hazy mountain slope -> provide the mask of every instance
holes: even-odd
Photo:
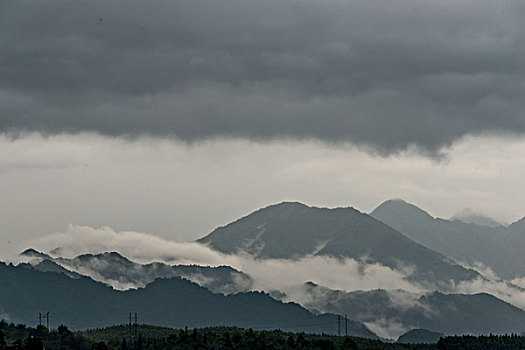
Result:
[[[79,278],[83,276],[83,275],[77,273],[69,270],[49,259],[45,259],[38,262],[28,263],[23,263],[19,265],[19,266],[28,268],[43,272],[50,272],[61,273],[71,278]]]
[[[513,223],[506,228],[506,236],[504,241],[500,241],[500,245],[507,256],[512,259],[512,274],[508,274],[509,279],[515,276],[525,276],[525,217],[520,220]]]
[[[427,343],[425,344],[437,343],[443,334],[438,332],[434,332],[424,329],[414,329],[400,336],[397,341],[399,343],[413,343],[411,344],[420,343]]]
[[[492,227],[466,223],[459,220],[449,220],[434,218],[424,211],[413,205],[400,200],[389,200],[377,207],[370,215],[408,236],[411,239],[460,262],[465,262],[472,265],[478,261],[490,267],[503,278],[510,279],[524,274],[525,256],[522,252],[525,247],[525,226],[518,222],[511,225],[507,228],[502,226]]]
[[[401,291],[390,291],[380,290],[348,292],[333,290],[307,282],[298,295],[310,295],[302,303],[304,307],[322,312],[344,313],[368,325],[379,334],[383,336],[387,333],[396,337],[396,333],[416,328],[422,328],[447,334],[460,334],[471,333],[475,334],[502,333],[521,333],[525,328],[525,311],[503,301],[489,294],[481,293],[472,295],[456,294],[444,294],[437,292],[419,295]]]
[[[39,311],[50,312],[51,322],[53,326],[63,323],[75,328],[99,327],[108,325],[125,323],[129,312],[138,312],[140,322],[177,327],[198,327],[224,325],[258,328],[280,328],[293,331],[336,333],[336,319],[334,315],[315,316],[297,304],[285,304],[261,293],[244,293],[228,296],[213,293],[189,281],[178,278],[157,280],[144,288],[122,292],[85,277],[78,279],[72,279],[60,273],[47,273],[0,263],[0,310],[9,316],[12,321],[34,324]],[[374,335],[358,322],[350,322],[351,335],[374,337]]]
[[[20,253],[20,255],[25,257],[32,258],[47,259],[51,259],[53,258],[49,255],[42,252],[36,250],[32,248],[29,248]]]
[[[465,209],[452,217],[451,220],[459,220],[468,223],[475,224],[483,226],[488,226],[492,228],[502,226],[504,225],[498,222],[491,218],[468,209]]]
[[[84,254],[71,259],[59,257],[56,259],[32,249],[28,251],[30,256],[46,256],[37,264],[33,263],[35,269],[42,271],[48,271],[61,272],[73,278],[83,275],[121,290],[132,288],[142,287],[158,278],[180,277],[185,278],[209,289],[214,292],[229,294],[249,290],[252,284],[251,278],[247,275],[228,266],[215,267],[191,265],[178,265],[172,266],[161,263],[142,264],[133,262],[116,252],[112,252],[97,254]],[[28,256],[27,250],[20,255]]]
[[[420,281],[432,281],[448,283],[451,279],[464,280],[476,277],[476,273],[454,264],[443,256],[413,241],[397,231],[377,220],[352,208],[341,208],[333,209],[309,207],[299,203],[290,203],[286,202],[261,209],[224,227],[220,227],[198,241],[224,253],[234,253],[242,251],[260,258],[296,258],[312,254],[359,259],[365,258],[369,261],[376,262],[394,268],[409,266],[417,268],[413,279]]]

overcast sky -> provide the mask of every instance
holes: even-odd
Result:
[[[520,23],[525,16],[524,1],[307,0],[135,1],[0,1],[0,234],[4,248],[28,237],[64,230],[69,223],[150,232],[174,239],[193,239],[259,207],[283,200],[298,200],[318,206],[352,206],[367,212],[387,198],[400,197],[425,208],[435,215],[448,217],[468,207],[507,222],[525,217],[525,204],[522,199],[525,143],[525,27]]]

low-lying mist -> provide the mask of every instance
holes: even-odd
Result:
[[[66,231],[27,241],[19,249],[32,248],[48,253],[54,257],[66,257],[70,258],[87,253],[96,254],[115,251],[135,262],[142,263],[160,262],[170,265],[230,266],[249,275],[252,280],[249,289],[267,292],[284,301],[292,301],[318,312],[327,312],[315,300],[323,300],[323,294],[336,290],[347,292],[358,291],[368,291],[380,289],[388,291],[392,306],[400,310],[418,304],[417,297],[437,289],[412,282],[407,279],[417,267],[412,266],[401,269],[394,269],[375,263],[366,263],[352,259],[341,259],[325,256],[307,256],[296,260],[274,259],[256,259],[244,253],[228,255],[217,252],[204,245],[193,242],[180,242],[168,240],[146,233],[127,231],[116,231],[109,227],[94,228],[87,226],[70,225]],[[473,266],[483,276],[474,280],[455,283],[451,279],[449,291],[468,294],[486,292],[525,310],[525,294],[521,288],[508,281],[503,281],[492,271],[480,265]],[[378,319],[365,323],[380,336],[392,338],[409,329],[409,325],[403,325],[392,319]],[[143,286],[106,279],[97,273],[96,266],[83,266],[75,271],[119,289],[139,288]],[[307,282],[312,282],[323,288],[317,288],[314,293],[303,285]],[[28,259],[18,256],[5,259],[16,263]],[[238,291],[244,290],[248,287],[245,281],[240,281]],[[66,267],[75,270],[70,265]]]
[[[19,250],[31,247],[54,256],[67,257],[71,258],[86,253],[96,254],[106,252],[115,251],[134,261],[142,263],[161,262],[172,265],[177,264],[193,264],[207,266],[217,266],[226,265],[249,274],[254,280],[253,289],[268,291],[278,290],[285,291],[289,288],[311,281],[329,288],[350,291],[354,290],[387,289],[402,289],[413,292],[423,291],[421,287],[404,279],[414,270],[407,268],[399,271],[379,264],[368,264],[351,259],[339,259],[322,256],[310,256],[295,260],[275,259],[256,259],[246,254],[227,255],[215,251],[204,245],[193,242],[180,242],[167,240],[151,234],[127,231],[123,232],[116,231],[108,227],[96,228],[71,225],[66,232],[53,234],[26,242]],[[85,269],[77,272],[97,278],[97,274],[91,274]],[[20,257],[11,260],[19,261]]]

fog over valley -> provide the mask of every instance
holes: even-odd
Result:
[[[279,300],[298,303],[313,312],[351,313],[354,319],[363,322],[380,337],[395,338],[412,329],[428,327],[446,334],[505,330],[503,325],[490,324],[490,312],[485,308],[497,301],[513,314],[525,307],[525,293],[518,283],[523,277],[520,270],[514,271],[513,280],[504,279],[479,261],[472,265],[463,264],[420,245],[381,222],[352,208],[331,209],[310,207],[296,202],[285,202],[264,208],[225,226],[219,228],[197,242],[171,241],[151,234],[127,231],[116,231],[108,227],[97,228],[71,225],[67,231],[33,239],[20,246],[21,254],[12,257],[12,261],[25,268],[62,273],[74,279],[86,276],[120,290],[143,288],[160,278],[182,277],[214,292],[229,295],[250,291],[262,291]],[[479,307],[480,325],[451,326],[451,308],[460,311],[471,306]],[[398,219],[415,210],[423,211],[401,200],[386,201],[371,214],[376,215],[392,206]],[[396,257],[396,243],[383,244],[390,236],[403,243],[402,256]],[[340,250],[346,244],[336,243],[337,250],[329,250],[333,240],[347,239],[353,248],[349,250]],[[518,330],[522,321],[519,315],[510,325]],[[277,245],[272,245],[273,240],[283,241]],[[481,225],[462,223],[466,227]],[[286,241],[293,246],[286,249]],[[488,299],[478,299],[486,294]],[[463,299],[470,295],[473,300]],[[468,229],[462,234],[470,234]]]
[[[522,195],[525,176],[525,2],[518,0],[264,0],[165,0],[47,1],[0,1],[0,350],[86,349],[97,350],[247,349],[314,350],[492,350],[525,348],[525,202]]]

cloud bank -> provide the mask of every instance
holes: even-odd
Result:
[[[72,257],[85,253],[97,253],[116,251],[135,261],[145,263],[158,261],[170,264],[195,264],[209,266],[227,265],[246,273],[253,278],[253,290],[259,290],[284,292],[288,294],[287,300],[308,303],[312,301],[298,287],[309,281],[330,289],[346,291],[383,289],[388,290],[401,290],[411,293],[424,293],[432,290],[432,286],[423,286],[406,280],[415,267],[399,270],[395,270],[379,264],[366,264],[350,259],[344,260],[321,256],[307,257],[296,260],[274,259],[255,259],[245,254],[227,255],[212,250],[206,246],[192,242],[178,242],[164,239],[151,234],[129,231],[116,231],[109,227],[94,228],[87,226],[71,225],[66,232],[54,234],[31,240],[20,246],[21,250],[30,247],[64,257]],[[449,291],[469,294],[487,292],[518,307],[525,309],[525,295],[519,287],[501,279],[490,270],[480,265],[473,267],[484,276],[447,287]],[[406,297],[399,299],[406,302]]]
[[[525,310],[525,290],[522,283],[524,279],[522,278],[516,278],[510,281],[505,281],[501,278],[489,267],[487,267],[483,264],[478,262],[473,266],[469,267],[480,273],[482,277],[479,277],[472,281],[460,282],[455,288],[458,293],[471,294],[485,292],[493,295],[499,298],[524,310]],[[468,267],[467,263],[463,265]]]
[[[525,14],[525,4],[519,0],[489,1],[464,1],[416,2],[407,0],[353,1],[283,1],[229,0],[217,2],[204,0],[143,2],[122,0],[79,2],[23,0],[2,4],[0,22],[0,131],[11,133],[34,130],[46,133],[92,131],[108,135],[130,136],[147,135],[178,138],[189,142],[216,137],[238,137],[260,140],[281,138],[318,139],[328,142],[352,142],[387,154],[413,146],[433,154],[466,134],[525,132],[524,105],[524,29],[520,22]]]
[[[136,262],[146,263],[158,261],[170,264],[194,264],[210,266],[228,265],[249,275],[252,279],[249,284],[240,280],[237,291],[250,289],[268,292],[275,297],[286,302],[296,302],[314,311],[323,312],[338,312],[337,302],[342,302],[341,306],[344,310],[344,299],[333,299],[333,293],[359,291],[386,290],[388,295],[388,308],[397,312],[404,312],[414,307],[424,314],[439,312],[420,302],[418,297],[433,291],[433,287],[425,287],[405,280],[412,270],[396,270],[377,264],[366,264],[350,259],[343,260],[326,257],[310,256],[295,260],[273,259],[255,259],[244,254],[227,255],[216,252],[205,246],[194,242],[178,242],[164,239],[150,234],[130,231],[116,231],[109,227],[94,228],[87,226],[71,225],[66,232],[49,235],[26,242],[19,249],[31,247],[61,257],[73,257],[83,253],[98,253],[116,251]],[[449,292],[472,294],[483,292],[489,293],[520,308],[525,309],[525,300],[523,290],[517,286],[502,280],[490,270],[481,265],[473,266],[484,276],[474,280],[450,285]],[[394,338],[413,327],[393,317],[371,317],[373,313],[355,316],[363,321],[376,333],[385,337]],[[90,269],[88,265],[81,268],[66,264],[65,267],[120,289],[136,288],[143,286],[123,283],[118,279],[108,279],[97,273],[96,267]],[[210,281],[198,280],[189,275],[189,279],[202,284]],[[234,285],[229,292],[235,292]]]
[[[342,260],[328,257],[308,257],[293,261],[281,259],[255,259],[244,254],[232,255],[221,254],[199,243],[170,241],[150,234],[129,231],[123,232],[116,231],[108,227],[97,228],[71,225],[66,232],[46,236],[26,242],[20,249],[32,247],[51,254],[66,257],[72,257],[85,253],[97,253],[116,251],[135,261],[145,263],[157,261],[173,264],[195,264],[209,266],[228,265],[251,276],[254,281],[253,290],[284,291],[309,281],[334,289],[348,290],[391,289],[401,288],[410,291],[420,291],[422,288],[404,280],[410,271],[399,271],[377,264],[364,264],[351,259]],[[92,274],[96,279],[97,275]]]

